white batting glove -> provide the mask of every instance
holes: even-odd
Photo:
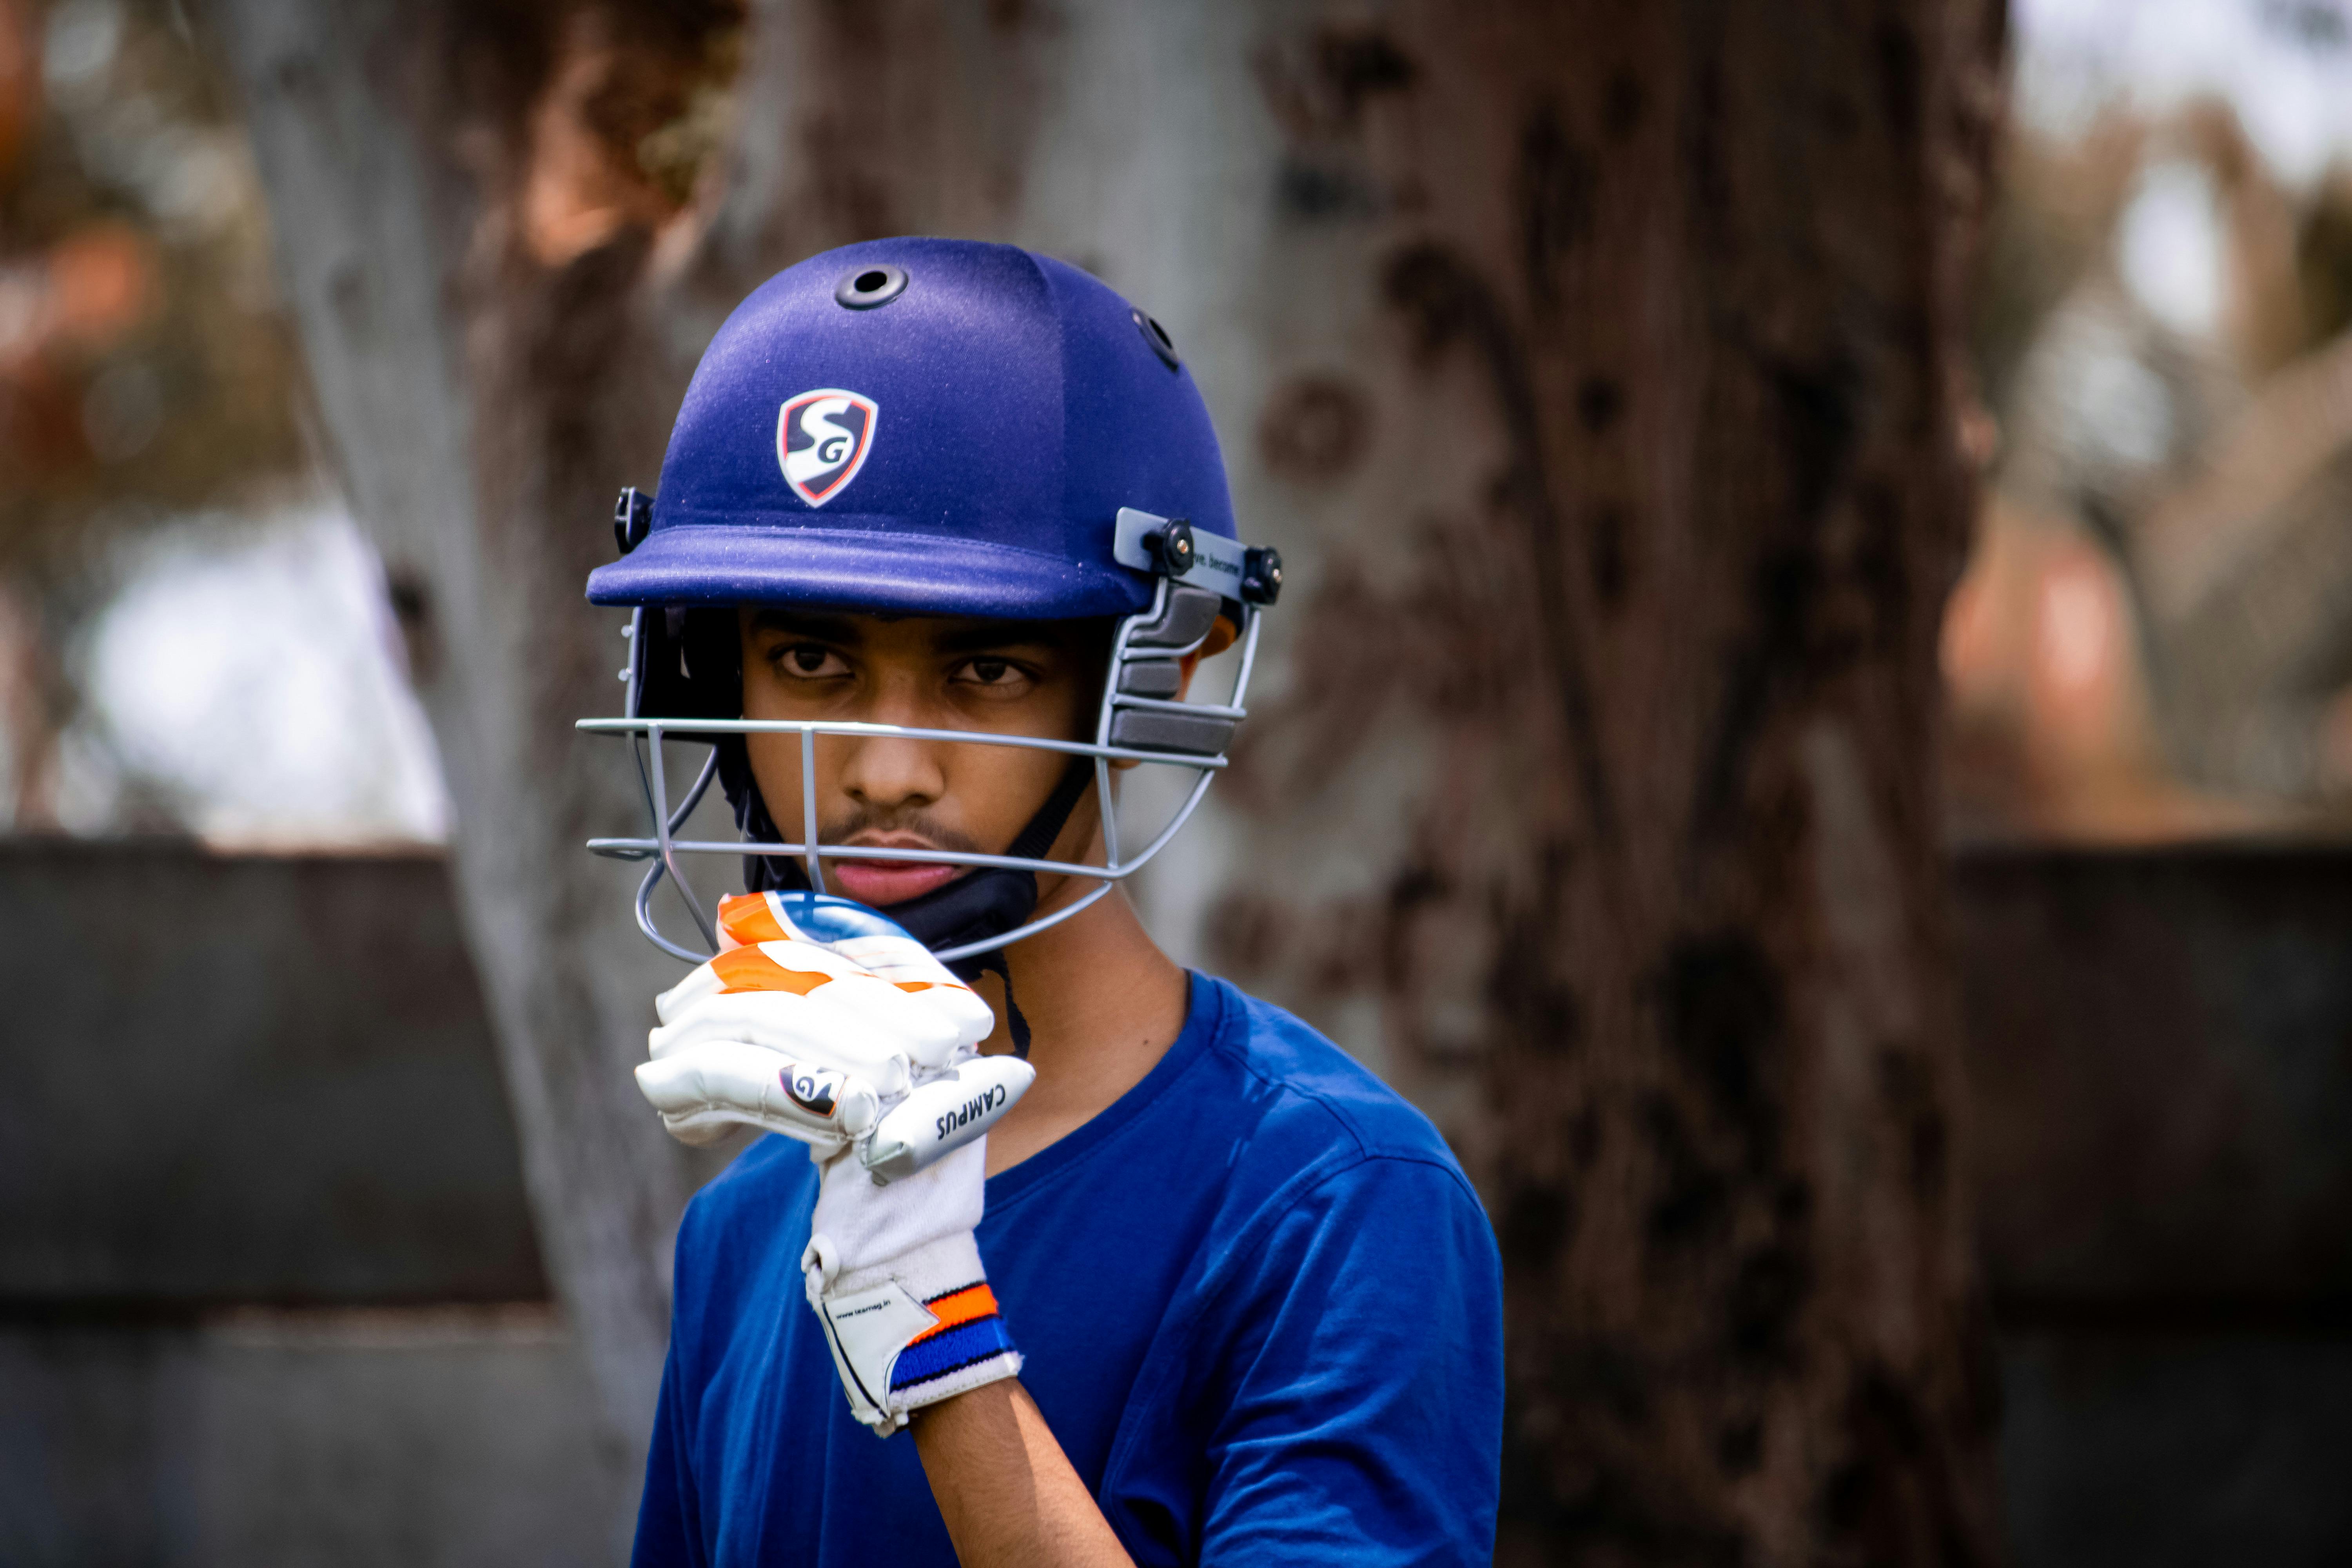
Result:
[[[911,1410],[1019,1372],[1021,1362],[998,1316],[971,1233],[983,1214],[984,1134],[1034,1079],[1026,1061],[977,1055],[994,1021],[987,1006],[906,932],[867,908],[814,895],[761,893],[721,902],[722,952],[656,1001],[662,1026],[650,1035],[653,1059],[637,1069],[638,1084],[677,1137],[705,1143],[743,1122],[803,1141],[824,1170],[811,1239],[802,1257],[807,1295],[822,1321],[855,1416],[883,1436],[904,1426]]]

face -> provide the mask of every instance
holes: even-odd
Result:
[[[1088,738],[1108,643],[1097,624],[905,618],[748,607],[740,612],[744,718],[756,721],[830,720],[1072,740]],[[816,805],[822,843],[1003,854],[1049,796],[1074,759],[1046,751],[947,742],[821,735],[814,740]],[[931,863],[843,858],[824,862],[832,890],[880,908],[931,891],[968,868]],[[750,761],[771,816],[788,838],[798,840],[803,795],[801,738],[790,732],[747,736]],[[1091,842],[1096,820],[1092,793],[1080,802],[1053,854],[1068,858]]]

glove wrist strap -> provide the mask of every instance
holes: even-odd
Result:
[[[806,1291],[823,1326],[854,1415],[884,1437],[906,1424],[908,1412],[1018,1373],[1023,1362],[1000,1317],[972,1237],[967,1232],[941,1238],[884,1263],[840,1274],[828,1239],[815,1237],[802,1257]]]

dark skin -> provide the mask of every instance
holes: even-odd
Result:
[[[744,717],[755,720],[824,719],[1064,739],[1089,736],[1104,652],[1100,625],[920,618],[747,608],[740,613]],[[1177,1038],[1186,1018],[1187,978],[1147,934],[1122,889],[1005,952],[1031,1037],[1036,1083],[988,1134],[988,1173],[1016,1164],[1091,1120],[1142,1079]],[[975,1564],[1124,1564],[1131,1562],[1019,1382],[1006,1379],[927,1407],[913,1421],[915,1441],[961,1563]],[[1003,853],[1052,793],[1069,762],[1053,752],[889,737],[818,737],[814,768],[821,843]],[[961,874],[951,870],[828,860],[830,889],[885,909]],[[747,739],[754,775],[780,826],[796,824],[803,789],[799,737],[758,733]],[[1101,805],[1089,787],[1047,855],[1050,859],[1098,864],[1104,859]],[[1097,885],[1084,878],[1041,875],[1038,916],[1073,904]],[[986,983],[999,1022],[983,1051],[1010,1050],[1003,993]]]

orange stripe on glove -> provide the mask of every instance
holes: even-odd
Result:
[[[781,921],[767,892],[730,895],[719,900],[719,919],[721,931],[731,945],[751,947],[765,942],[788,940],[792,935]]]
[[[823,973],[788,969],[770,957],[760,947],[742,947],[722,952],[709,962],[713,973],[721,982],[720,994],[782,991],[803,995],[831,982],[834,976]]]
[[[939,1320],[934,1325],[908,1342],[909,1345],[919,1343],[961,1324],[998,1314],[1000,1310],[990,1286],[984,1280],[926,1302],[925,1307]]]

